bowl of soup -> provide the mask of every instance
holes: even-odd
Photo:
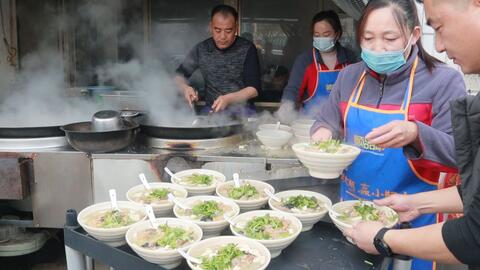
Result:
[[[105,202],[92,205],[80,211],[77,217],[78,222],[83,229],[92,236],[97,239],[104,242],[109,245],[115,247],[120,246],[126,243],[125,239],[125,235],[128,229],[132,227],[136,223],[145,219],[146,215],[145,209],[142,205],[126,201],[118,201],[118,209],[113,209],[110,202]]]
[[[179,185],[185,188],[188,192],[190,196],[203,195],[210,195],[214,193],[217,185],[220,183],[225,182],[226,178],[223,174],[217,171],[205,169],[191,169],[178,172],[174,174],[177,177],[171,177],[171,182]]]
[[[391,228],[397,224],[399,220],[398,214],[392,209],[388,207],[375,205],[374,202],[357,200],[347,200],[349,201],[344,201],[334,204],[329,212],[330,217],[338,229],[339,229],[343,232],[347,228],[352,228],[353,225],[361,221],[377,221],[382,223],[386,228]],[[353,243],[351,239],[347,237],[347,240]]]
[[[138,185],[133,187],[127,191],[126,196],[128,200],[132,202],[137,203],[144,205],[151,205],[157,217],[166,217],[173,216],[173,203],[169,201],[167,196],[170,192],[177,198],[186,198],[188,194],[187,190],[181,186],[170,183],[154,182],[150,184],[151,189],[147,190],[143,185]]]
[[[154,226],[148,221],[143,221],[136,224],[129,229],[126,234],[126,240],[129,246],[141,257],[147,261],[162,266],[163,268],[170,269],[174,268],[181,264],[183,258],[176,249],[181,249],[185,251],[193,244],[202,239],[203,233],[199,226],[192,222],[175,218],[157,218],[154,222]]]
[[[274,194],[282,201],[279,202],[270,198],[268,202],[271,209],[291,214],[297,217],[302,222],[302,231],[307,231],[312,229],[313,225],[322,219],[327,213],[332,204],[330,199],[324,195],[316,192],[304,190],[289,190]]]
[[[247,270],[263,270],[269,265],[271,258],[270,254],[267,248],[261,244],[253,240],[244,237],[232,236],[220,236],[200,241],[192,245],[188,251],[188,255],[201,260],[201,264],[197,264],[187,260],[189,267],[194,270],[209,270],[224,269]]]
[[[263,189],[268,189],[272,193],[274,193],[274,188],[269,184],[263,181],[251,180],[242,180],[241,186],[237,187],[235,186],[234,181],[229,181],[222,183],[217,186],[216,193],[220,197],[232,200],[239,205],[241,212],[243,212],[260,209],[266,204],[268,200],[268,196]]]
[[[238,205],[231,200],[215,196],[195,196],[182,200],[182,205],[187,206],[187,209],[182,208],[176,204],[173,210],[176,217],[182,219],[192,221],[201,227],[203,231],[203,237],[207,238],[219,235],[222,231],[228,227],[228,222],[224,217],[232,218],[238,215],[240,209]]]
[[[290,214],[271,210],[257,210],[240,214],[232,220],[232,224],[230,226],[232,233],[237,236],[242,236],[257,241],[267,247],[271,254],[272,258],[278,257],[283,249],[284,249],[294,241],[300,233],[302,229],[302,224],[298,218]]]

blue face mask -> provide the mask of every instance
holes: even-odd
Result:
[[[410,46],[411,36],[407,45],[403,50],[395,51],[388,51],[380,53],[368,50],[369,49],[362,48],[361,56],[362,60],[366,63],[369,68],[376,72],[380,74],[385,74],[390,73],[398,69],[406,63],[406,60],[404,56],[404,53],[409,46]]]
[[[321,52],[326,52],[330,51],[334,48],[335,44],[335,38],[329,37],[314,37],[313,40],[313,47],[315,48]]]

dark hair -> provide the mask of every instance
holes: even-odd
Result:
[[[340,20],[337,13],[335,11],[331,10],[326,10],[328,11],[322,11],[316,14],[312,19],[311,26],[312,31],[313,33],[314,26],[317,22],[324,21],[328,22],[332,27],[334,30],[338,35],[339,40],[342,35],[343,31]]]
[[[403,32],[406,27],[411,31],[417,26],[421,26],[415,4],[413,0],[370,0],[364,10],[358,24],[357,33],[357,42],[360,44],[368,16],[375,10],[388,7],[392,8],[394,17],[397,24],[401,26]],[[441,62],[441,61],[432,56],[425,51],[421,42],[421,38],[416,43],[419,50],[418,55],[425,63],[429,71],[432,71],[436,64]]]
[[[211,14],[211,19],[217,14],[219,13],[226,17],[226,16],[230,15],[234,17],[236,23],[238,20],[238,13],[235,8],[234,8],[231,6],[223,4],[219,4],[212,9]]]

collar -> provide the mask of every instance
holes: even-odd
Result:
[[[348,63],[346,50],[337,42],[335,46],[336,53],[337,57],[337,65],[351,64],[353,63]],[[319,64],[324,65],[324,63],[320,53],[317,48],[313,48],[315,51],[317,56],[317,60]]]
[[[217,50],[221,52],[224,52],[228,50],[234,46],[237,42],[237,40],[241,37],[236,36],[234,42],[228,47],[224,49],[222,49],[218,48],[214,40],[213,41],[213,37],[210,38],[209,46],[208,48],[210,52]]]

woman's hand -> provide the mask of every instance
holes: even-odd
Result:
[[[311,137],[311,141],[317,142],[318,141],[324,141],[328,140],[332,138],[332,133],[329,129],[322,127],[320,127]]]
[[[374,200],[374,203],[380,206],[386,206],[391,208],[396,211],[399,215],[400,222],[408,222],[416,218],[421,215],[420,211],[413,203],[410,195],[393,194],[393,195],[387,197],[379,200]]]
[[[418,125],[414,122],[407,121],[401,120],[395,120],[384,125],[374,129],[369,133],[365,137],[369,143],[378,147],[383,148],[399,148],[412,143],[418,138]]]

